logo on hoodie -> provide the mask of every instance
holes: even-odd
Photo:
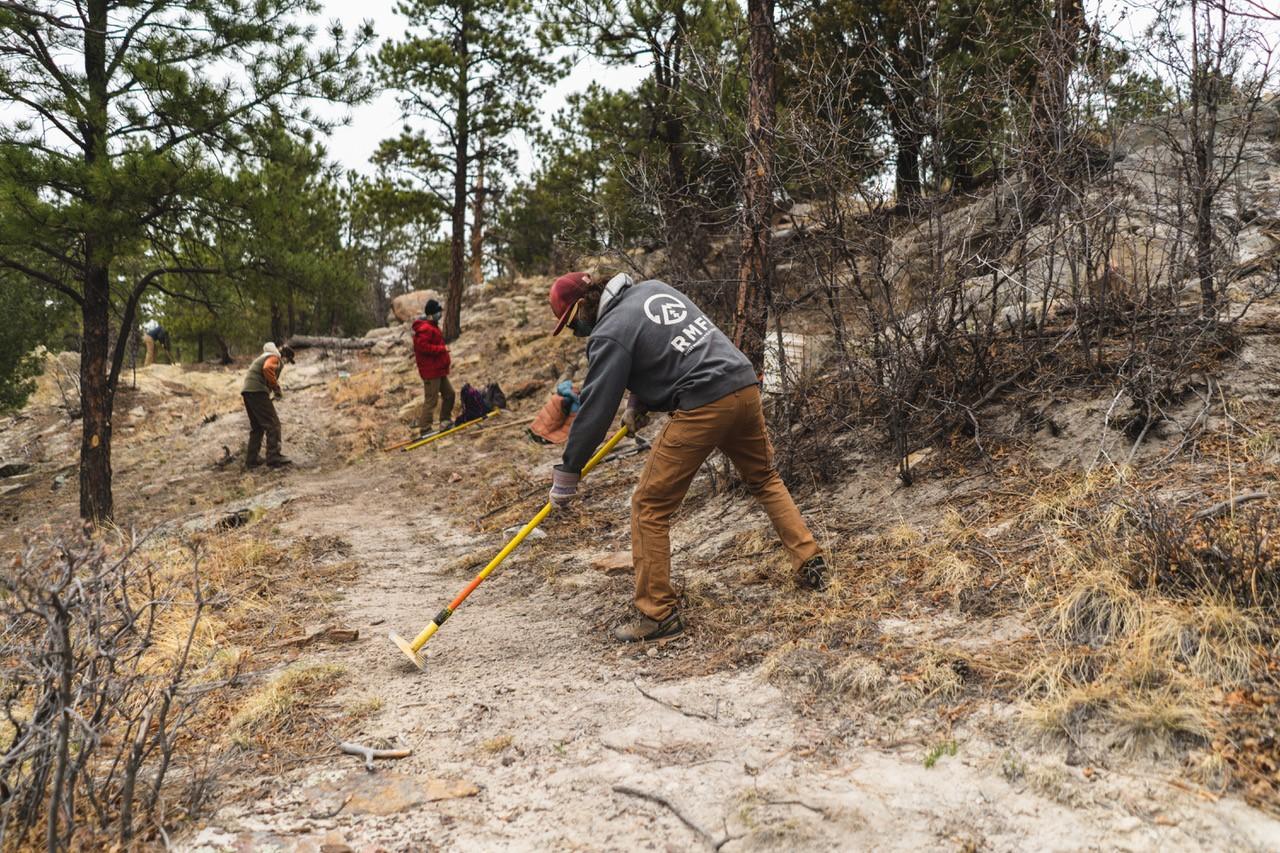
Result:
[[[660,293],[649,297],[644,303],[643,308],[645,315],[654,323],[660,325],[674,325],[684,321],[688,314],[688,310],[685,304],[678,298],[669,294]]]

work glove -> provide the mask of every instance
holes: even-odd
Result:
[[[649,416],[647,408],[632,393],[628,398],[627,406],[622,417],[622,423],[627,429],[630,434],[634,436],[649,423]]]
[[[571,504],[576,498],[580,474],[562,470],[558,465],[553,471],[553,481],[549,496],[551,503],[557,508],[563,508]]]
[[[273,399],[279,401],[283,399],[283,395],[282,391],[277,391],[273,392]]]

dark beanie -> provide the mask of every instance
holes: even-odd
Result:
[[[425,305],[423,312],[426,316],[431,316],[442,312],[442,306],[436,299],[428,299]]]

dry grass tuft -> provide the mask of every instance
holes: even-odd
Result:
[[[345,670],[340,666],[328,664],[292,666],[246,699],[229,721],[228,735],[234,744],[244,747],[268,748],[273,752],[279,752],[282,744],[297,741],[314,733],[309,724],[314,721],[307,707],[320,699],[333,695]]]
[[[1207,696],[1193,685],[1171,684],[1159,689],[1131,692],[1114,697],[1109,706],[1106,720],[1110,733],[1110,744],[1131,753],[1145,753],[1159,759],[1181,745],[1206,743],[1213,728],[1213,717]]]
[[[503,734],[487,740],[482,744],[482,748],[487,752],[491,754],[498,754],[505,751],[511,747],[514,741],[513,735],[507,734]]]
[[[929,562],[926,567],[924,577],[925,583],[932,587],[943,590],[958,598],[963,592],[972,589],[979,575],[978,570],[970,561],[953,552],[946,552],[936,559]]]
[[[923,661],[917,673],[906,679],[911,692],[920,703],[931,701],[936,699],[945,700],[952,699],[959,695],[963,686],[963,679],[949,660],[935,654],[929,654]]]
[[[846,658],[830,675],[831,682],[840,695],[866,699],[875,696],[883,687],[887,680],[887,675],[882,665],[877,660],[855,654]]]
[[[1211,600],[1202,604],[1153,607],[1146,634],[1151,645],[1149,656],[1158,659],[1165,665],[1183,665],[1192,676],[1205,683],[1232,688],[1248,679],[1256,661],[1256,649],[1262,642],[1262,631],[1258,623],[1245,612],[1227,602]]]
[[[1095,649],[1125,635],[1136,628],[1140,618],[1138,596],[1119,573],[1102,566],[1077,578],[1065,594],[1053,606],[1052,632],[1065,643],[1084,645]]]
[[[327,391],[335,407],[341,409],[356,406],[368,407],[376,405],[381,399],[387,386],[387,380],[381,367],[355,373],[349,377],[334,379],[328,383]]]
[[[1265,669],[1266,645],[1278,633],[1273,615],[1254,605],[1265,598],[1270,559],[1256,507],[1234,519],[1201,521],[1134,488],[1134,483],[1119,475],[1113,480],[1085,477],[1042,498],[1036,516],[1053,549],[1047,554],[1035,592],[1043,613],[1040,655],[1023,673],[1029,696],[1024,719],[1039,732],[1068,739],[1076,748],[1119,751],[1158,758],[1188,754],[1192,748],[1214,745],[1187,766],[1219,788],[1245,761],[1224,735],[1229,712],[1270,707],[1267,692],[1251,688]]]
[[[769,654],[762,663],[760,673],[763,678],[772,681],[797,682],[816,690],[826,688],[830,683],[827,672],[831,656],[815,648],[811,642],[800,641],[786,643]]]

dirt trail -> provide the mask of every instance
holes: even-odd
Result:
[[[289,485],[296,496],[279,528],[286,535],[331,534],[345,538],[363,571],[338,610],[361,634],[356,644],[309,652],[306,660],[342,663],[351,675],[340,701],[383,700],[382,710],[364,725],[360,740],[398,737],[414,754],[366,775],[356,758],[335,755],[274,780],[246,780],[269,794],[224,807],[181,845],[185,849],[413,849],[504,850],[549,849],[897,850],[1278,849],[1280,824],[1232,798],[1209,804],[1168,784],[1165,772],[1144,779],[1111,771],[1087,778],[1056,756],[992,743],[976,732],[956,730],[959,752],[925,768],[923,746],[913,742],[894,749],[831,747],[834,730],[847,737],[858,726],[856,709],[838,719],[804,716],[754,669],[662,681],[658,655],[699,655],[697,634],[650,653],[616,649],[604,637],[604,620],[626,604],[621,584],[585,567],[583,553],[571,553],[553,580],[518,558],[490,578],[428,646],[428,673],[415,671],[385,638],[389,629],[412,635],[464,585],[471,572],[446,568],[496,538],[473,535],[463,492],[447,504],[425,496],[433,459],[391,454],[336,472],[295,472]],[[475,785],[475,795],[432,801],[445,782]],[[676,539],[698,535],[698,520],[685,519]],[[666,805],[618,791],[621,786],[667,800]]]

